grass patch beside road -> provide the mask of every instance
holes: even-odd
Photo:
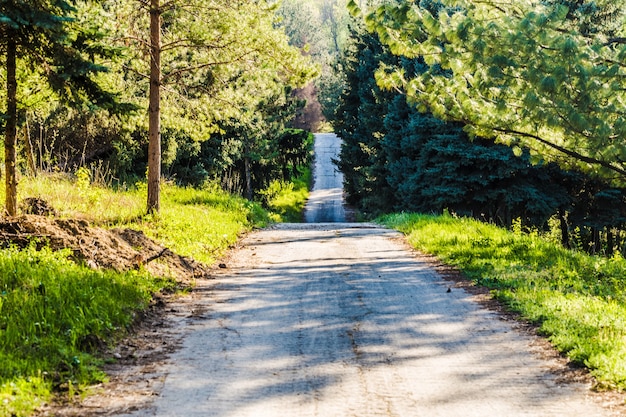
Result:
[[[306,203],[309,196],[309,185],[311,181],[312,174],[310,169],[306,167],[301,175],[288,182],[278,181],[273,181],[267,189],[262,192],[265,202],[271,213],[271,217],[273,221],[280,222],[299,223],[303,221],[303,214]]]
[[[47,248],[36,250],[34,245],[22,251],[16,248],[0,249],[0,417],[27,417],[54,393],[61,393],[71,399],[90,384],[107,378],[101,370],[102,360],[98,349],[112,344],[127,331],[137,314],[148,306],[153,295],[165,290],[170,291],[177,285],[172,279],[154,277],[143,271],[120,272],[104,270],[94,270],[69,260],[71,251],[54,252]],[[20,198],[37,197],[50,203],[59,217],[84,219],[95,225],[141,230],[158,242],[179,254],[191,257],[210,265],[237,240],[241,233],[269,222],[269,215],[260,205],[228,194],[211,185],[201,189],[183,188],[164,183],[162,190],[162,210],[158,216],[144,216],[146,196],[144,186],[122,191],[92,184],[86,179],[42,175],[36,178],[24,178],[20,184]],[[5,198],[0,190],[0,200]]]
[[[438,256],[442,262],[456,267],[477,284],[490,288],[495,297],[539,327],[540,332],[546,336],[558,350],[567,355],[573,362],[587,367],[598,382],[598,388],[626,389],[626,261],[620,256],[604,258],[566,249],[535,234],[514,233],[473,219],[415,214],[396,214],[382,217],[381,222],[406,234],[410,243],[418,250]]]
[[[24,416],[49,397],[52,390],[67,392],[71,396],[87,384],[103,380],[105,377],[99,369],[100,361],[93,353],[120,334],[132,323],[135,313],[148,305],[152,294],[171,284],[168,280],[152,278],[141,272],[116,273],[111,271],[95,271],[68,260],[71,251],[53,252],[46,248],[37,251],[33,246],[25,250],[13,248],[0,251],[0,364],[0,416]]]

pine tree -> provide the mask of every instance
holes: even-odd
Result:
[[[6,212],[11,216],[15,216],[17,212],[16,144],[18,120],[18,87],[17,78],[18,62],[23,63],[42,72],[50,86],[55,90],[64,101],[88,106],[88,108],[102,108],[112,111],[129,111],[131,107],[122,105],[116,101],[116,95],[103,89],[94,79],[95,74],[106,71],[106,68],[93,62],[98,57],[111,57],[116,51],[98,42],[104,35],[90,27],[82,27],[75,25],[75,2],[62,0],[2,0],[0,4],[0,50],[4,51],[7,79],[7,109],[5,131],[6,197]]]
[[[340,104],[337,108],[334,123],[335,131],[344,140],[338,165],[344,176],[344,187],[348,196],[348,202],[372,214],[387,211],[394,203],[394,194],[387,181],[387,169],[385,156],[381,149],[380,139],[384,136],[384,128],[382,116],[385,112],[386,102],[394,94],[380,90],[373,75],[380,62],[392,59],[391,55],[383,47],[375,36],[364,31],[362,27],[357,26],[351,30],[353,43],[349,48],[343,65],[346,78],[346,87],[340,98]]]
[[[403,89],[421,110],[430,111],[441,119],[461,122],[467,132],[474,136],[490,138],[514,147],[526,147],[532,150],[534,159],[553,161],[568,169],[576,168],[601,177],[626,182],[626,145],[622,139],[626,134],[626,117],[622,111],[626,88],[626,68],[623,64],[626,42],[623,37],[613,36],[626,11],[624,0],[595,2],[557,0],[541,2],[522,0],[511,4],[488,0],[483,2],[448,1],[445,8],[424,7],[427,2],[388,3],[371,12],[366,18],[368,25],[394,53],[413,58],[423,56],[430,69],[414,76],[407,76],[402,69],[379,71],[379,81],[387,88]],[[611,26],[603,27],[606,22],[613,22]]]

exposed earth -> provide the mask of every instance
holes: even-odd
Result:
[[[603,416],[626,415],[623,394],[592,391],[593,379],[583,370],[571,367],[532,328],[503,311],[483,289],[472,286],[464,277],[427,256],[412,252],[400,234],[369,224],[347,223],[286,224],[249,234],[217,265],[208,267],[176,255],[134,231],[94,229],[82,221],[60,220],[30,215],[0,226],[0,234],[19,243],[28,234],[47,238],[53,246],[71,248],[76,258],[95,268],[129,269],[141,264],[157,273],[165,265],[175,271],[183,284],[194,278],[196,285],[188,295],[158,297],[132,336],[105,353],[113,361],[106,367],[110,382],[94,387],[90,396],[52,404],[39,411],[40,416],[460,416]],[[317,177],[316,186],[330,187],[332,191],[316,190],[336,200],[338,186]],[[345,216],[335,202],[324,203],[322,197],[311,201]],[[309,204],[307,217],[333,221],[333,215],[313,213]],[[329,146],[337,138],[318,136],[317,145]],[[329,159],[315,171],[328,173],[333,167]]]
[[[183,284],[189,283],[195,278],[205,276],[209,268],[191,259],[180,256],[150,239],[142,232],[130,229],[114,229],[110,230],[91,226],[86,220],[62,219],[32,214],[0,222],[0,241],[20,246],[29,245],[31,241],[38,239],[41,244],[50,246],[54,250],[69,249],[74,253],[70,256],[75,260],[95,269],[101,268],[121,271],[141,267],[158,276],[174,276]],[[37,204],[41,205],[41,200],[37,200]]]

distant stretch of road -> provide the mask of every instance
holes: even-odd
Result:
[[[312,191],[305,209],[305,219],[307,223],[346,222],[346,213],[344,208],[343,193],[343,176],[333,162],[339,155],[341,144],[341,140],[334,134],[315,134],[315,163],[313,171],[314,178],[314,182]]]

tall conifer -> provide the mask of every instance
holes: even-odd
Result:
[[[17,214],[16,142],[19,111],[17,74],[18,70],[18,63],[23,63],[41,72],[46,78],[51,87],[58,93],[61,99],[69,102],[86,104],[92,108],[98,107],[118,111],[130,109],[117,103],[115,95],[103,89],[93,80],[93,75],[107,69],[93,61],[96,56],[111,56],[114,52],[105,46],[90,44],[89,57],[83,53],[89,41],[103,37],[101,33],[72,25],[75,20],[75,2],[62,0],[1,0],[0,5],[0,50],[4,53],[7,77],[7,109],[5,129],[6,195],[6,211],[11,217]]]

